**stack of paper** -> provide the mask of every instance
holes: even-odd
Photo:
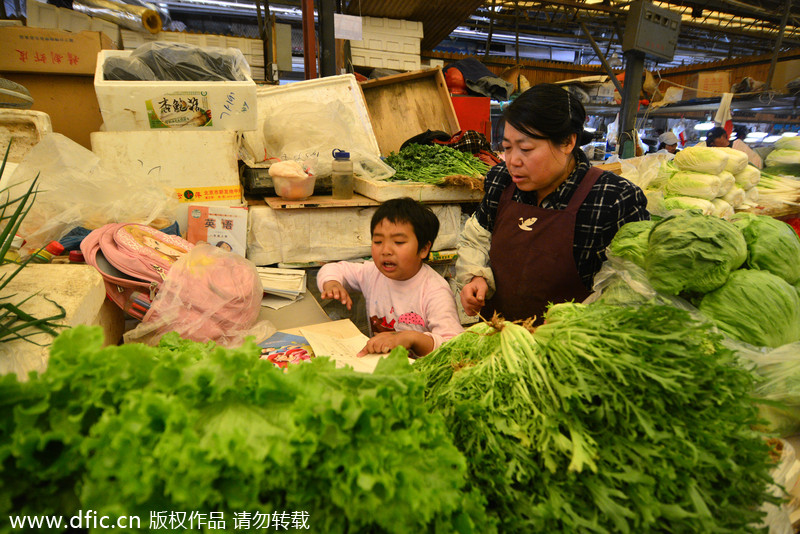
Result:
[[[264,267],[256,267],[265,293],[262,302],[262,306],[267,306],[274,309],[278,309],[295,301],[301,299],[306,290],[306,272],[301,269],[288,269]]]

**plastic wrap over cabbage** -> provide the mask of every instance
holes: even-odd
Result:
[[[763,215],[758,215],[747,213],[739,213],[733,219],[734,224],[739,227],[746,241],[748,250],[746,264],[748,268],[768,271],[782,278],[792,285],[800,283],[800,238],[790,225],[785,222]]]
[[[705,295],[700,302],[699,309],[702,314],[712,320],[721,330],[735,339],[757,346],[777,347],[800,340],[800,298],[795,288],[778,276],[766,271],[747,269],[739,269],[730,274],[728,281],[716,290]]]
[[[704,147],[696,146],[687,148],[677,153],[672,161],[679,169],[689,171],[699,172],[717,175],[726,168],[729,155],[724,151],[719,150],[715,147]]]
[[[718,288],[726,282],[731,272],[743,264],[747,256],[747,245],[741,232],[732,222],[694,210],[690,210],[665,218],[655,224],[649,236],[645,267],[649,279],[656,290],[671,295],[686,292],[703,294]]]

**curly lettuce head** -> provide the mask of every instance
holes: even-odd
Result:
[[[731,272],[743,264],[747,255],[747,246],[741,231],[729,221],[694,210],[690,210],[666,218],[656,223],[649,234],[648,247],[645,259],[645,270],[653,288],[665,294],[676,295],[684,292],[703,294],[718,288],[726,282]]]
[[[736,339],[757,346],[777,347],[800,340],[800,298],[795,288],[779,277],[766,271],[747,269],[741,269],[732,273],[726,283],[716,290],[705,295],[698,306],[701,313],[713,321],[719,329]]]
[[[763,215],[756,215],[748,213],[738,213],[732,220],[740,229],[746,241],[748,250],[746,264],[748,268],[768,271],[782,278],[792,285],[800,283],[800,238],[790,225],[785,222]]]

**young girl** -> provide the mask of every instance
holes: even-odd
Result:
[[[353,304],[348,290],[360,291],[364,295],[372,336],[358,355],[388,352],[399,344],[418,356],[426,355],[446,341],[463,331],[459,320],[454,296],[447,282],[423,261],[428,255],[439,229],[439,221],[430,209],[407,197],[387,201],[380,206],[371,219],[372,252],[373,262],[358,263],[340,262],[325,265],[318,271],[317,282],[323,299],[337,299],[350,310]]]

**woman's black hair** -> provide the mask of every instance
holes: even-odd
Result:
[[[408,197],[402,197],[385,201],[378,207],[371,220],[370,230],[372,235],[377,224],[385,219],[392,223],[409,223],[413,229],[418,242],[418,252],[422,250],[425,246],[434,242],[438,234],[440,224],[438,219],[430,208]]]
[[[591,141],[590,134],[584,132],[584,125],[586,118],[586,111],[579,99],[558,85],[545,83],[535,85],[518,96],[505,110],[503,114],[503,121],[522,133],[532,138],[539,139],[546,139],[557,145],[568,142],[572,133],[576,135],[575,151],[580,150],[580,146]]]
[[[714,127],[707,132],[706,137],[706,145],[711,146],[714,140],[718,138],[723,137],[727,140],[729,139],[729,135],[725,129],[721,127]]]

